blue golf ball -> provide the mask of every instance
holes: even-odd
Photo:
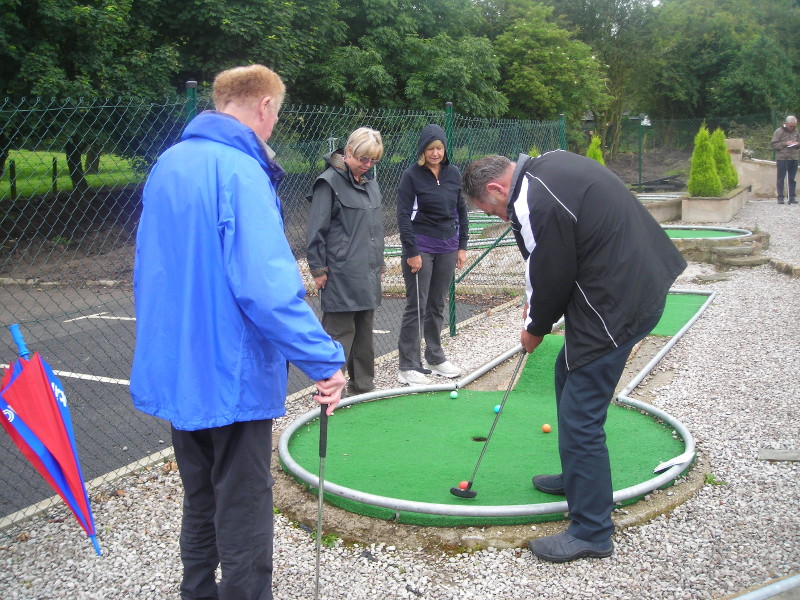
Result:
[[[499,413],[501,409],[501,405],[496,405],[493,410],[494,410],[495,413]]]

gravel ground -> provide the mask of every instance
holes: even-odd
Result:
[[[798,449],[800,422],[797,412],[800,389],[795,368],[800,358],[797,300],[800,295],[800,280],[776,273],[768,266],[730,271],[731,280],[701,285],[695,275],[715,272],[712,266],[692,264],[676,285],[680,287],[717,291],[715,303],[656,368],[672,375],[669,385],[655,389],[655,404],[681,419],[695,436],[699,452],[710,467],[709,484],[669,514],[615,534],[616,551],[612,558],[555,565],[537,561],[526,549],[486,550],[455,555],[429,550],[405,550],[381,543],[350,545],[339,543],[322,551],[321,598],[373,599],[425,598],[430,599],[718,599],[800,571],[800,463],[758,461],[758,449]],[[119,479],[112,487],[94,494],[94,513],[104,557],[96,557],[72,517],[59,508],[0,533],[0,595],[3,600],[86,599],[176,599],[181,569],[177,549],[181,496],[180,480],[171,463]],[[314,540],[280,514],[276,516],[275,598],[283,600],[314,597]],[[519,308],[515,306],[472,324],[447,343],[449,358],[467,368],[475,368],[518,342]],[[763,230],[771,234],[771,247],[764,253],[800,265],[800,207],[775,205],[774,200],[750,202],[730,225]],[[382,388],[396,386],[394,361],[390,361],[377,380]],[[278,430],[312,406],[299,401],[292,404],[289,415],[277,424]]]

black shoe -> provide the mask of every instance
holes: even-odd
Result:
[[[782,200],[778,200],[778,204],[779,204],[783,205],[784,203],[784,201]]]
[[[613,555],[614,545],[610,538],[604,542],[591,542],[578,539],[567,532],[532,540],[528,544],[530,551],[542,560],[559,563],[566,562],[582,558],[605,558]]]
[[[556,475],[537,475],[532,478],[532,485],[538,490],[548,494],[557,495],[565,495],[565,491],[563,485],[562,474]]]
[[[796,204],[798,203],[796,199],[790,199],[788,202],[788,204]]]

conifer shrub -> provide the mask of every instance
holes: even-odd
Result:
[[[689,195],[697,197],[717,197],[722,195],[722,184],[717,170],[710,139],[710,134],[704,123],[695,137],[690,169],[690,174],[688,182]]]
[[[718,173],[723,189],[728,190],[735,189],[738,185],[738,175],[734,167],[725,142],[725,135],[722,129],[718,127],[710,137],[711,144]]]
[[[604,158],[602,154],[601,143],[600,137],[595,134],[592,134],[591,141],[586,154],[587,157],[595,160],[601,164],[605,166]]]

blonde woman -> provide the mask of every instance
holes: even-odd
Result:
[[[348,394],[366,393],[374,389],[374,359],[373,324],[374,310],[381,304],[381,278],[385,268],[383,255],[384,247],[383,218],[379,186],[371,171],[384,154],[381,133],[365,126],[352,132],[343,148],[327,154],[324,158],[328,167],[315,181],[309,200],[311,204],[307,228],[307,261],[321,298],[322,322],[325,331],[344,347],[349,380]]]

